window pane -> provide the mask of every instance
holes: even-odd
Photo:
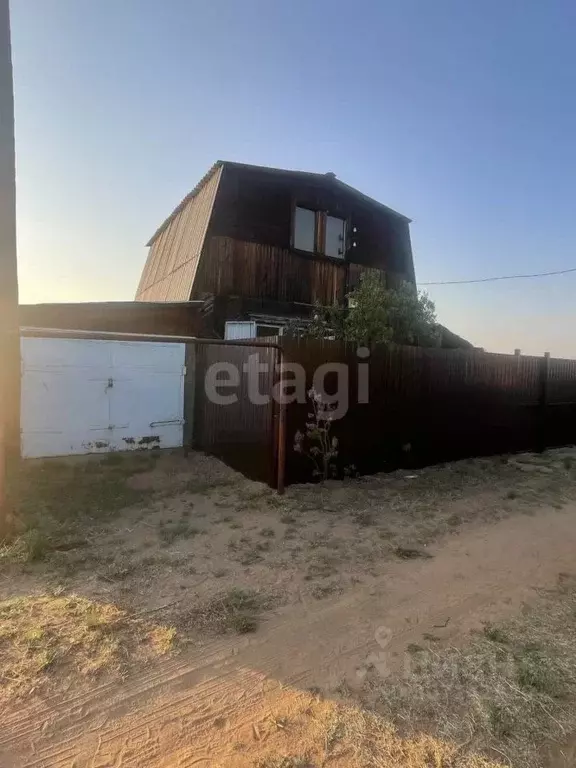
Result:
[[[257,338],[263,337],[280,336],[280,328],[277,326],[271,326],[258,324],[256,334]]]
[[[325,255],[337,258],[344,258],[345,250],[345,234],[346,223],[344,220],[326,215],[326,230]]]
[[[256,329],[254,321],[227,321],[225,324],[225,340],[238,340],[256,338]]]
[[[295,211],[294,240],[294,247],[297,249],[314,252],[315,248],[315,227],[316,215],[314,211],[305,208],[297,207]]]

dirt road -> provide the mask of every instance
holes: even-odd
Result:
[[[123,685],[102,685],[85,694],[75,692],[3,714],[0,734],[0,765],[13,767],[142,768],[235,765],[254,765],[269,722],[277,722],[278,714],[298,705],[302,692],[314,686],[330,697],[340,685],[359,689],[369,665],[383,674],[401,673],[407,645],[419,642],[425,633],[434,633],[442,643],[461,644],[472,629],[513,613],[534,596],[535,589],[555,585],[559,573],[573,570],[576,545],[576,508],[543,509],[538,515],[513,517],[492,525],[471,526],[429,548],[430,559],[391,563],[383,577],[369,587],[359,587],[343,597],[288,606],[271,615],[255,635],[220,639],[156,664]]]

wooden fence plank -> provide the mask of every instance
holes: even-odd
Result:
[[[196,388],[194,426],[194,446],[219,457],[231,466],[254,479],[275,485],[276,471],[274,460],[273,436],[275,431],[274,402],[271,397],[275,376],[276,349],[246,346],[202,346],[198,347],[196,362]],[[211,367],[223,363],[231,363],[238,372],[239,382],[236,388],[222,389],[222,395],[236,394],[235,402],[228,404],[219,404],[212,401],[205,387],[206,377]],[[249,391],[249,378],[247,368],[251,356],[255,362],[265,365],[267,370],[258,374],[258,394],[268,397],[266,403],[252,402]]]

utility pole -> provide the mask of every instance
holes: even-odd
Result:
[[[10,456],[19,455],[20,409],[20,367],[16,238],[15,144],[14,131],[14,105],[9,0],[0,0],[0,539],[6,534],[10,525],[9,514],[6,501],[6,463]]]

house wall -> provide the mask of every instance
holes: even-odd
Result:
[[[316,302],[326,305],[339,301],[358,283],[361,273],[367,269],[377,269],[385,274],[388,285],[393,286],[404,280],[414,282],[414,275],[408,222],[340,187],[316,179],[225,165],[192,292],[192,298],[200,298],[207,295],[230,296],[312,305]],[[351,235],[357,243],[357,248],[350,248],[342,260],[294,250],[292,246],[293,209],[297,203],[347,219],[350,232],[353,226],[359,231]]]
[[[202,303],[182,302],[173,303],[165,302],[94,302],[92,303],[61,303],[26,305],[19,305],[19,326],[25,327],[99,331],[122,333],[136,333],[191,336],[207,336]]]
[[[388,285],[393,286],[403,280],[415,282],[408,220],[333,179],[322,176],[224,163],[212,169],[189,196],[185,198],[154,236],[136,298],[142,301],[184,301],[212,296],[237,297],[312,306],[316,301],[326,305],[339,301],[357,284],[363,269],[377,269],[384,274]],[[297,204],[345,219],[348,226],[347,251],[343,260],[293,249],[293,213]]]
[[[219,236],[213,236],[208,239],[196,277],[193,299],[212,293],[217,296],[234,296],[282,302],[295,302],[312,306],[316,302],[326,305],[343,300],[346,294],[358,283],[361,273],[371,268],[359,264],[339,262],[333,259],[304,257],[284,248]],[[385,273],[388,283],[393,284],[403,276],[395,274]]]
[[[396,273],[403,273],[407,280],[414,280],[408,220],[387,211],[376,203],[365,200],[357,193],[337,183],[332,184],[314,175],[292,175],[288,172],[276,172],[265,169],[254,169],[235,166],[225,166],[209,229],[209,235],[229,237],[241,241],[252,242],[284,249],[291,249],[293,208],[297,204],[346,219],[357,231],[353,237],[358,245],[346,254],[347,261]]]

